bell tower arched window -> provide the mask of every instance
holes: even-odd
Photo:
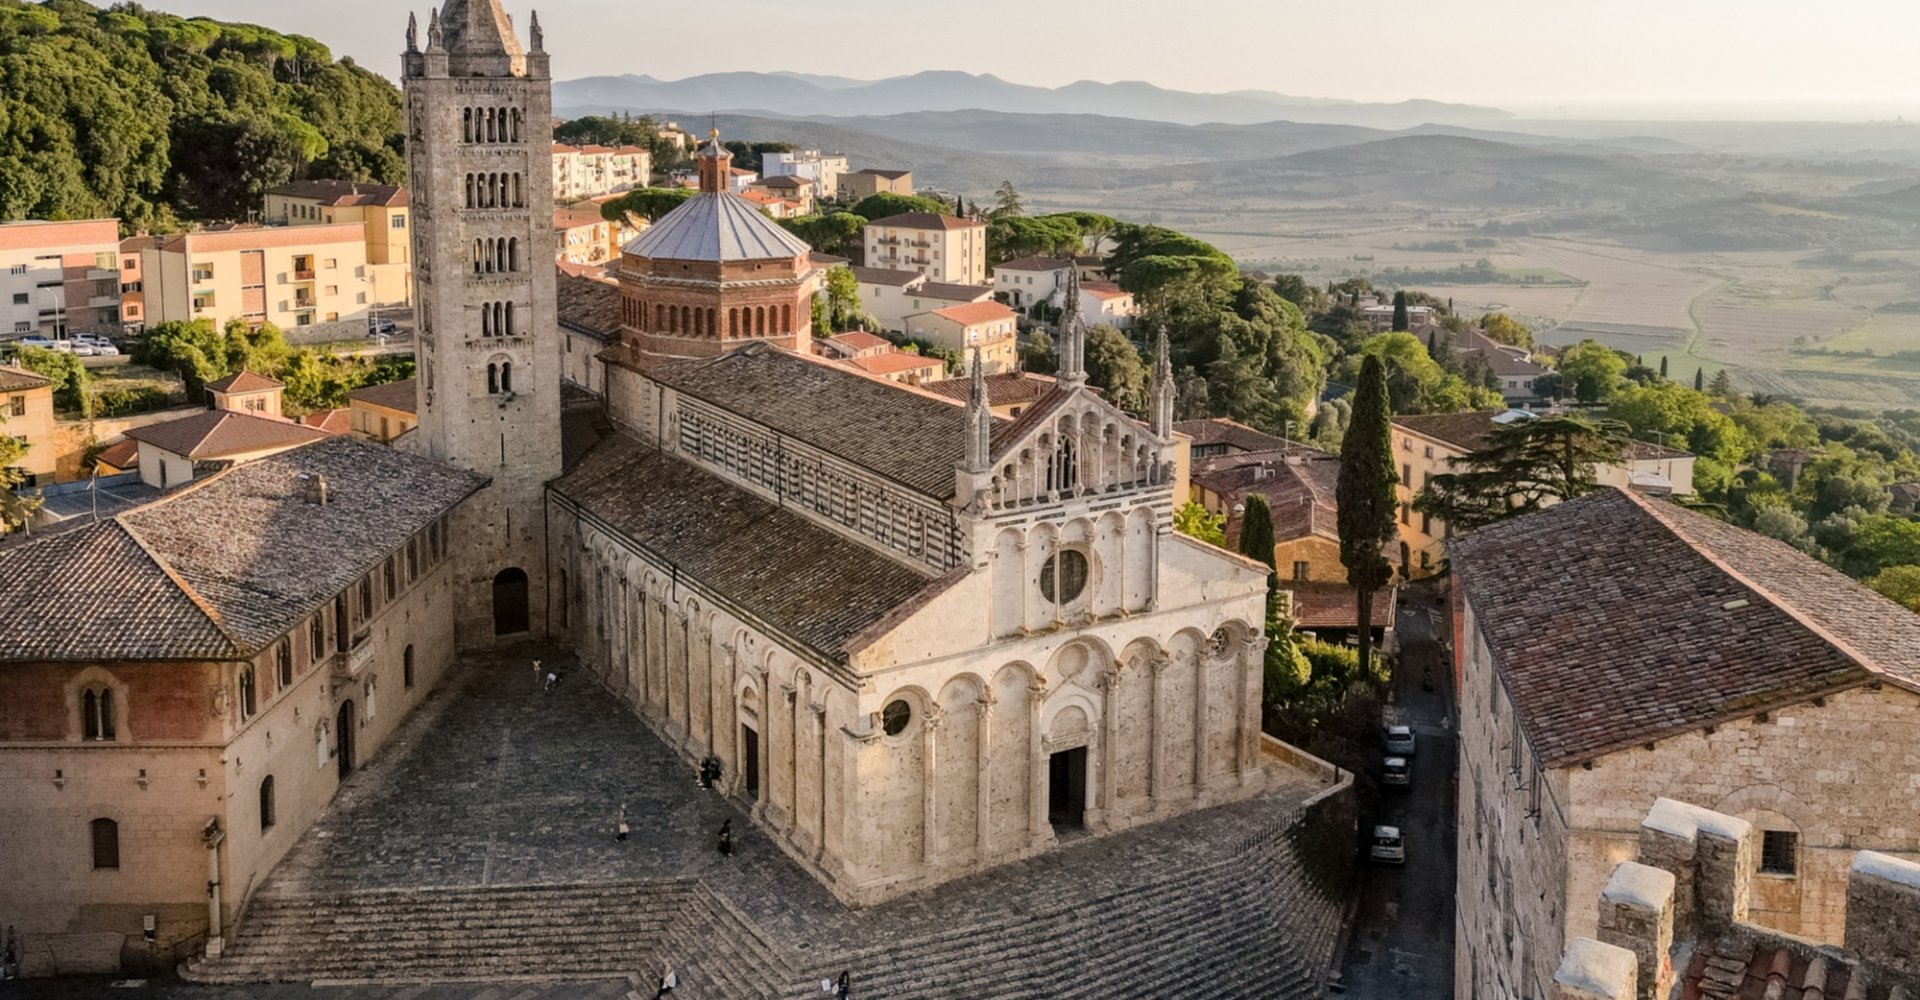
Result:
[[[117,739],[114,694],[110,688],[97,687],[84,690],[81,699],[81,726],[83,739],[91,741],[113,741]]]

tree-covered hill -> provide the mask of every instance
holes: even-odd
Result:
[[[261,192],[297,177],[318,176],[397,183],[404,179],[399,93],[386,79],[332,55],[320,42],[251,25],[182,18],[124,2],[103,10],[80,0],[0,0],[0,220],[119,216],[129,228],[169,228],[184,220],[239,219],[259,207]]]

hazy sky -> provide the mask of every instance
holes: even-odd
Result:
[[[847,2],[843,0],[741,0],[682,3],[629,0],[503,0],[523,33],[528,9],[540,10],[557,78],[640,72],[668,80],[717,70],[786,70],[874,79],[939,68],[994,74],[1015,82],[1054,86],[1081,79],[1146,81],[1185,90],[1265,89],[1303,96],[1389,101],[1418,97],[1538,110],[1565,105],[1625,106],[1794,103],[1855,106],[1874,114],[1920,112],[1920,76],[1903,50],[1920,32],[1920,4],[1907,0],[1033,0]],[[408,4],[403,0],[156,0],[152,6],[183,14],[249,20],[308,35],[384,74],[395,76]]]

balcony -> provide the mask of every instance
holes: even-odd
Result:
[[[120,304],[120,298],[116,295],[97,295],[90,298],[87,303],[89,307],[98,308],[117,308]]]
[[[119,281],[121,277],[120,273],[117,269],[90,268],[85,271],[86,280],[103,281]]]
[[[292,272],[292,279],[296,282],[311,282],[316,280],[316,271],[310,270],[296,270]]]
[[[354,637],[349,649],[337,652],[331,657],[330,680],[335,686],[355,682],[373,663],[374,645],[370,640],[370,632],[362,632]]]

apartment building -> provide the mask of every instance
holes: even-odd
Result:
[[[51,380],[31,371],[0,365],[0,437],[12,437],[26,444],[27,450],[17,467],[25,476],[25,485],[36,485],[52,481],[57,467],[58,455],[54,439],[56,422]]]
[[[812,182],[814,194],[832,200],[838,197],[841,179],[849,170],[848,158],[840,154],[824,154],[817,150],[796,150],[788,152],[769,152],[762,156],[762,177],[766,180],[784,177],[791,177]]]
[[[633,146],[612,147],[595,145],[573,146],[555,143],[552,148],[554,198],[557,203],[568,203],[632,190],[649,185],[652,168],[651,154],[647,150]]]
[[[306,226],[356,222],[364,227],[370,293],[377,304],[410,305],[412,301],[412,259],[409,196],[404,187],[333,180],[298,181],[266,192],[263,221],[290,226]]]
[[[979,351],[986,373],[990,375],[1012,372],[1018,369],[1015,314],[1007,307],[997,302],[983,301],[931,310],[908,318],[909,336],[930,343],[939,348],[960,352],[969,365],[975,351]]]
[[[363,224],[356,222],[285,227],[229,226],[160,238],[142,252],[141,271],[148,324],[208,318],[218,326],[238,318],[254,324],[269,322],[286,330],[338,324],[341,336],[363,335],[371,298]]]
[[[912,271],[926,275],[933,281],[953,284],[986,285],[986,223],[976,219],[965,219],[929,212],[911,212],[871,221],[865,231],[866,266],[872,268]]]
[[[0,342],[33,335],[62,340],[74,333],[117,333],[120,328],[120,269],[118,219],[98,219],[66,222],[25,221],[0,224]]]

